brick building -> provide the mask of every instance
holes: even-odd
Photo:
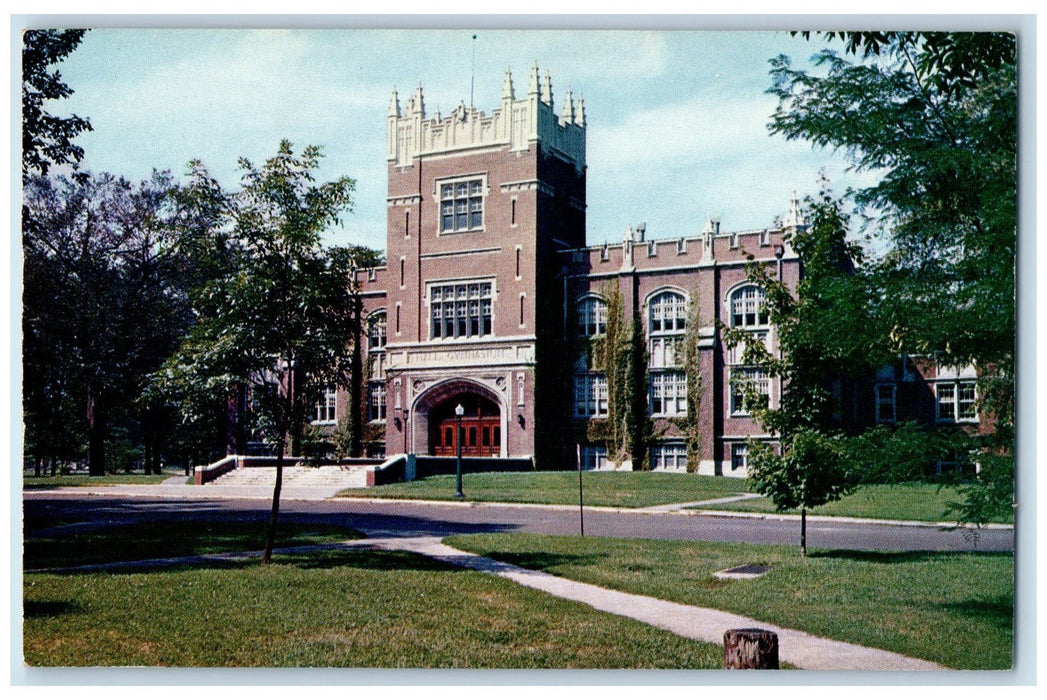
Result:
[[[774,405],[780,395],[779,383],[758,368],[740,364],[741,352],[722,345],[717,324],[743,328],[773,350],[775,339],[763,308],[763,291],[746,279],[749,255],[793,286],[801,275],[799,260],[786,241],[787,232],[805,224],[797,201],[784,202],[781,225],[761,230],[721,232],[717,220],[692,227],[700,232],[669,239],[647,239],[644,225],[629,227],[620,243],[586,246],[586,108],[568,92],[557,115],[550,76],[541,77],[535,64],[520,95],[507,72],[499,106],[489,115],[462,103],[450,115],[427,115],[420,86],[402,107],[394,90],[388,112],[387,265],[358,273],[368,318],[367,405],[367,451],[372,455],[405,453],[449,455],[456,453],[455,406],[463,406],[463,455],[531,458],[539,468],[573,467],[577,456],[588,469],[609,467],[606,443],[594,428],[607,421],[610,404],[607,369],[594,363],[592,349],[607,332],[609,310],[643,325],[649,426],[644,458],[653,469],[683,470],[688,462],[700,473],[745,476],[747,439],[770,439],[747,413],[741,384],[754,385]],[[962,372],[930,383],[903,368],[889,368],[865,386],[852,387],[848,411],[857,422],[893,421],[911,410],[898,405],[919,392],[938,420],[973,421],[973,385]],[[346,399],[332,389],[317,407],[317,423],[335,423]]]

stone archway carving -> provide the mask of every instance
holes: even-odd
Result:
[[[433,454],[434,447],[431,443],[430,411],[459,396],[474,396],[491,403],[497,408],[498,413],[496,434],[498,447],[497,456],[508,456],[507,418],[508,414],[504,392],[480,380],[465,378],[451,378],[436,382],[424,388],[412,401],[410,414],[409,439],[412,451],[418,454]]]

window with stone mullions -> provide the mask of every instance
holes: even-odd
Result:
[[[442,338],[478,337],[492,335],[492,286],[490,282],[471,282],[430,287],[431,338]]]
[[[737,290],[731,296],[731,326],[736,327],[744,327],[765,326],[769,324],[769,316],[766,306],[766,293],[758,287],[751,285]]]
[[[315,403],[314,423],[334,423],[337,419],[337,398],[336,387],[332,385],[324,387],[323,394],[319,400]]]
[[[686,319],[686,301],[682,295],[670,292],[661,293],[650,302],[650,333],[659,333],[684,332]]]
[[[976,385],[974,381],[962,381],[960,382],[938,382],[935,386],[937,400],[939,421],[968,421],[973,422],[978,420],[976,401]]]
[[[683,295],[672,292],[664,292],[651,299],[649,310],[649,366],[653,369],[673,367],[679,366],[681,359],[678,349],[683,340],[686,322],[686,300]]]
[[[750,387],[758,394],[769,398],[770,390],[769,378],[766,370],[761,367],[737,367],[730,370],[730,409],[732,414],[739,415],[749,415],[750,407],[746,405],[746,396]]]
[[[685,415],[687,410],[686,375],[682,372],[670,372],[652,373],[650,380],[651,384],[650,399],[652,415],[677,416]]]
[[[600,374],[575,375],[574,381],[575,397],[575,415],[579,417],[604,416],[608,414],[608,392],[606,375]]]
[[[583,337],[589,337],[602,335],[606,332],[607,306],[602,300],[594,297],[588,297],[579,302],[577,306],[578,326],[578,336]]]
[[[384,381],[382,382],[371,382],[369,389],[368,414],[368,420],[373,421],[384,420],[386,417],[386,386]]]
[[[481,229],[483,225],[483,186],[481,178],[473,180],[441,184],[440,191],[441,222],[440,227],[441,233],[467,231]]]
[[[374,350],[384,349],[387,338],[387,321],[385,313],[376,313],[371,316],[369,320],[368,329],[369,349]]]

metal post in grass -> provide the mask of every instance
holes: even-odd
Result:
[[[457,449],[456,466],[456,487],[455,498],[464,498],[464,494],[462,490],[462,441],[463,437],[462,428],[462,418],[464,414],[464,407],[459,403],[454,410],[457,421],[457,434],[456,445]]]
[[[582,474],[582,463],[580,453],[580,444],[576,444],[576,461],[578,469],[579,497],[579,510],[580,532],[580,536],[584,538],[584,518],[583,497]]]

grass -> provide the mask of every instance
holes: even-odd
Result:
[[[175,471],[167,471],[159,475],[148,475],[136,473],[120,474],[108,474],[104,476],[89,476],[83,473],[37,477],[29,475],[23,475],[23,489],[27,490],[66,487],[73,487],[107,485],[159,484],[165,480],[174,476],[184,477],[187,481],[192,477],[185,477],[183,469]]]
[[[720,646],[691,641],[628,619],[597,612],[581,604],[558,599],[482,573],[457,569],[407,552],[329,551],[304,555],[277,555],[269,568],[242,563],[128,573],[28,574],[24,581],[24,658],[32,666],[317,667],[478,668],[718,668],[723,660]]]
[[[906,483],[904,484],[870,485],[862,486],[855,492],[837,501],[810,510],[809,514],[895,520],[927,521],[932,522],[956,519],[955,515],[946,515],[949,504],[962,500],[955,487],[924,483]],[[760,512],[776,512],[770,498],[762,498],[716,505],[717,510]],[[1008,519],[996,519],[991,522],[1013,522],[1013,516]],[[800,510],[790,510],[784,512],[798,514]]]
[[[585,505],[630,508],[639,508],[669,504],[698,502],[747,493],[746,482],[735,478],[673,473],[631,472],[586,472],[582,474]],[[891,485],[866,485],[840,500],[811,510],[810,514],[881,519],[935,522],[956,518],[945,515],[950,503],[961,500],[954,487],[925,483],[906,483]],[[578,503],[578,472],[467,473],[462,479],[466,501],[574,505]],[[361,489],[347,489],[338,494],[344,497],[387,498],[450,501],[454,500],[454,475],[441,475],[415,481]],[[742,501],[695,507],[720,510],[772,513],[777,512],[769,498],[761,497]]]
[[[719,477],[685,474],[641,472],[584,472],[583,477],[583,492],[585,505],[633,508],[713,499],[745,492],[744,481]],[[467,473],[463,478],[463,491],[468,501],[577,505],[578,501],[578,472]],[[397,498],[431,500],[454,500],[454,475],[440,475],[408,483],[394,484],[363,489],[350,489],[340,492],[340,496],[380,498]]]
[[[146,522],[124,527],[112,527],[94,530],[58,529],[39,537],[31,536],[25,539],[23,561],[26,570],[159,558],[260,550],[264,541],[266,522],[195,522],[182,520]],[[347,528],[318,524],[303,524],[291,522],[280,522],[277,532],[277,548],[337,542],[362,537],[358,533]],[[26,522],[27,534],[32,535],[32,530],[49,524]]]
[[[1014,568],[1013,554],[951,553],[892,553],[814,550],[803,560],[795,547],[552,536],[484,534],[449,537],[450,545],[500,560],[605,587],[739,613],[760,620],[832,638],[902,653],[959,669],[1007,669],[1012,665]],[[714,571],[745,564],[769,564],[771,571],[759,579],[722,581],[711,576]]]

